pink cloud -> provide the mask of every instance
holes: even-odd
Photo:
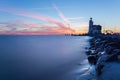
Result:
[[[21,16],[30,17],[30,18],[39,19],[44,21],[47,21],[47,22],[57,25],[57,27],[59,27],[59,29],[64,30],[64,31],[68,31],[66,34],[68,33],[69,34],[69,33],[74,33],[74,30],[69,27],[58,21],[44,16],[41,16],[41,15],[34,15],[34,14],[16,14]],[[70,32],[68,33],[68,32]]]
[[[17,24],[16,21],[8,22],[1,22],[0,25],[3,24],[1,25],[5,25],[4,26],[0,28],[1,30],[0,29],[0,34],[14,34],[21,35],[25,34],[30,35],[31,34],[32,35],[36,35],[34,34],[39,35],[45,35],[50,34],[48,35],[55,34],[66,34],[71,32],[71,29],[67,28],[66,29],[59,27],[51,25],[38,23],[29,22],[27,21],[17,20]]]
[[[22,14],[16,14],[16,15],[28,17],[41,20],[46,21],[50,23],[52,23],[58,25],[60,27],[66,28],[67,27],[63,24],[53,19],[48,18],[44,16],[34,14],[30,14],[24,13],[25,14],[20,13]]]
[[[63,24],[63,23],[52,18],[47,17],[42,15],[33,14],[29,12],[29,13],[25,11],[17,9],[7,8],[9,9],[0,9],[0,11],[2,11],[13,14],[14,15],[28,17],[30,18],[42,20],[47,22],[51,24],[51,25],[48,26],[40,24],[34,23],[25,23],[27,22],[23,23],[20,21],[10,23],[8,22],[3,24],[6,24],[6,27],[11,28],[10,30],[12,30],[6,33],[13,33],[17,34],[17,32],[22,34],[22,32],[25,33],[32,33],[34,31],[29,32],[31,31],[28,32],[28,31],[25,32],[25,30],[23,31],[15,31],[20,28],[23,27],[22,28],[30,27],[32,28],[33,27],[39,26],[37,27],[39,27],[38,31],[39,30],[41,26],[41,30],[33,33],[45,34],[49,33],[50,35],[50,33],[63,34],[68,34],[73,33],[76,31],[72,29],[67,25]],[[62,18],[65,22],[70,23],[64,16],[62,13],[60,14]],[[57,26],[56,27],[52,26],[52,24]],[[28,28],[27,29],[31,30],[29,29],[31,28]],[[20,27],[17,26],[22,26]],[[14,29],[14,33],[13,31]],[[41,31],[42,30],[44,31]]]
[[[59,9],[54,3],[53,6],[58,13],[58,14],[65,23],[70,24],[72,24],[70,22]]]

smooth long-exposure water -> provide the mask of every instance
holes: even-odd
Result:
[[[89,37],[86,36],[82,37],[78,36],[80,37],[68,36],[0,36],[0,80],[80,80],[84,80],[85,74],[89,69],[86,58],[85,51],[85,47],[89,46],[88,39],[89,41]]]

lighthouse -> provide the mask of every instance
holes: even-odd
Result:
[[[102,26],[100,25],[94,25],[92,18],[90,18],[89,23],[89,29],[88,34],[91,36],[96,36],[101,34]]]
[[[93,24],[92,18],[90,18],[89,23],[89,32],[87,33],[92,34],[92,30]]]

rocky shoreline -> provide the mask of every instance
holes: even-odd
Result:
[[[119,70],[113,69],[116,68],[115,66],[116,66],[116,65],[111,65],[115,63],[117,63],[117,66],[120,66],[120,63],[119,63],[120,59],[119,59],[120,58],[119,55],[120,55],[120,34],[106,34],[107,35],[95,36],[95,37],[93,37],[92,39],[90,39],[90,47],[87,49],[86,53],[88,55],[88,60],[90,64],[95,65],[96,74],[98,78],[98,80],[104,80],[104,79],[101,79],[101,76],[103,76],[106,77],[107,79],[105,79],[105,80],[120,80],[120,77],[119,77],[120,73]],[[110,76],[112,76],[112,74],[117,74],[118,76],[110,78]],[[106,72],[111,73],[111,74],[105,74]],[[111,68],[113,71],[111,71]],[[106,76],[107,76],[107,77]],[[119,78],[119,79],[118,79]]]

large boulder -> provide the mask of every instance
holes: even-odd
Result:
[[[96,64],[97,63],[97,59],[96,55],[89,55],[88,57],[88,61],[92,64]]]
[[[118,60],[118,55],[120,54],[120,50],[118,49],[114,49],[111,55],[110,54],[106,61],[114,61]]]
[[[108,46],[104,49],[107,54],[111,54],[114,49],[114,47],[110,46]]]
[[[105,63],[108,57],[108,55],[106,54],[101,54],[101,56],[99,56],[96,66],[96,72],[98,76],[101,75],[103,67],[105,66]],[[103,53],[104,53],[104,52],[103,51]]]
[[[91,50],[86,50],[86,52],[84,52],[88,55],[90,55],[92,53]]]
[[[119,40],[117,41],[110,42],[106,45],[111,46],[116,48],[120,48],[120,44],[119,46],[120,42]]]

